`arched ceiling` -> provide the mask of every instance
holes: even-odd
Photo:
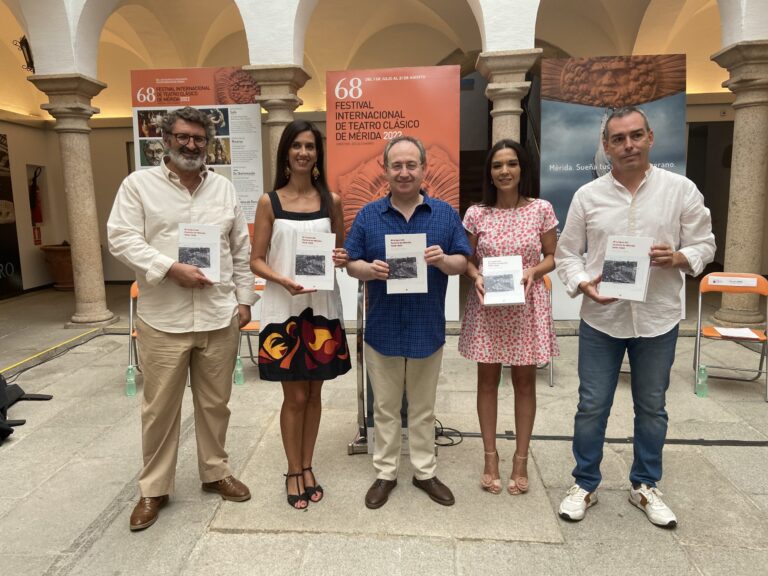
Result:
[[[43,117],[48,115],[40,109],[40,105],[47,101],[45,95],[39,91],[25,78],[31,73],[23,69],[25,63],[21,52],[13,43],[23,36],[24,32],[11,9],[4,3],[0,2],[0,68],[3,72],[3,80],[0,86],[0,109],[23,115]]]
[[[574,58],[606,55],[661,54],[683,53],[687,55],[687,92],[692,93],[711,93],[727,91],[721,85],[728,73],[710,60],[710,56],[721,49],[720,17],[716,0],[633,0],[629,2],[619,2],[615,0],[581,0],[577,2],[562,0],[541,0],[536,30],[537,39],[556,46]]]
[[[324,76],[328,70],[436,64],[449,61],[471,66],[483,43],[475,14],[493,4],[488,0],[390,0],[381,3],[371,0],[320,0],[312,11],[304,40],[304,66],[312,78],[300,92],[306,110],[323,110],[325,102]],[[709,60],[721,47],[720,17],[716,0],[540,0],[536,31],[536,43],[573,56],[628,54],[687,53],[688,68],[688,92],[719,92],[727,73]],[[130,115],[130,69],[248,64],[249,46],[236,0],[185,0],[181,11],[178,2],[150,0],[122,0],[106,20],[99,41],[97,77],[109,85],[94,101],[104,117],[126,117]],[[0,89],[0,109],[41,117],[48,116],[38,107],[47,99],[26,80],[28,73],[21,69],[22,56],[10,42],[24,34],[18,0],[0,0],[0,64],[6,73]],[[499,20],[508,17],[513,24],[513,12],[492,15],[498,29]],[[258,18],[257,11],[248,16]]]

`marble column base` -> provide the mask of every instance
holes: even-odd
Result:
[[[63,326],[68,329],[71,328],[86,328],[91,327],[95,328],[104,327],[117,323],[120,319],[120,316],[112,314],[110,318],[102,320],[94,319],[96,318],[89,319],[84,316],[73,316],[70,321]]]

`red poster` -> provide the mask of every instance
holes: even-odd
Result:
[[[327,175],[330,188],[341,195],[344,204],[345,226],[348,231],[358,210],[367,203],[383,196],[388,192],[383,166],[383,151],[387,141],[401,135],[415,136],[423,142],[427,153],[427,164],[423,186],[429,195],[445,200],[458,210],[459,204],[459,110],[460,68],[456,66],[404,68],[327,72]]]

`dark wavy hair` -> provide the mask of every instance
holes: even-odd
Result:
[[[277,151],[277,159],[273,190],[277,190],[286,186],[290,180],[286,173],[288,165],[288,153],[291,146],[299,134],[309,130],[314,136],[317,155],[316,165],[320,173],[318,178],[312,178],[313,185],[317,188],[321,197],[321,204],[332,216],[332,197],[326,181],[325,170],[323,136],[316,126],[308,121],[296,119],[286,126],[281,136]]]
[[[174,124],[180,119],[190,123],[198,124],[204,128],[209,142],[214,140],[215,134],[215,128],[211,120],[209,115],[201,110],[189,106],[169,112],[162,117],[161,128],[164,140],[170,140]]]
[[[493,182],[491,175],[491,167],[493,158],[498,151],[504,149],[511,149],[516,152],[520,167],[521,174],[518,189],[519,195],[526,198],[531,197],[532,189],[531,174],[532,168],[530,158],[524,147],[517,142],[511,139],[502,139],[495,144],[488,153],[484,165],[483,194],[482,205],[489,206],[495,206],[497,202],[497,189]]]

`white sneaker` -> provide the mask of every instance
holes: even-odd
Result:
[[[650,522],[658,526],[669,528],[674,528],[677,524],[677,520],[675,515],[669,507],[661,500],[662,492],[654,487],[649,487],[645,484],[641,484],[638,490],[631,486],[629,494],[629,500],[631,503],[645,512]]]
[[[579,521],[583,519],[588,508],[597,503],[597,491],[590,493],[575,483],[567,492],[566,496],[562,501],[559,508],[559,515],[566,520],[575,521]]]

